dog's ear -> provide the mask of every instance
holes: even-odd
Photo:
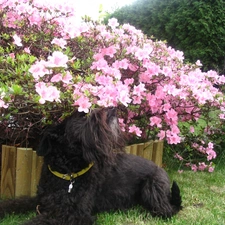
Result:
[[[37,155],[40,156],[45,156],[50,153],[52,149],[51,140],[51,135],[48,133],[46,133],[41,140],[39,146],[37,150]]]
[[[50,153],[52,152],[53,148],[57,148],[55,147],[62,142],[64,136],[65,130],[65,121],[67,120],[64,120],[64,121],[56,125],[52,125],[46,129],[42,138],[39,144],[37,151],[37,155],[41,156],[45,156]]]

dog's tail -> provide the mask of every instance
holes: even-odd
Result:
[[[182,203],[180,192],[180,190],[176,182],[174,180],[172,185],[171,192],[171,200],[170,202],[174,210],[174,213],[176,213],[180,210],[182,209],[181,203]]]
[[[36,197],[19,197],[21,198],[2,200],[0,200],[0,218],[4,218],[6,214],[21,214],[26,213],[30,211],[35,211],[37,203]]]

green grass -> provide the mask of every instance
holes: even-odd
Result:
[[[21,223],[31,218],[35,215],[34,213],[30,213],[26,215],[9,215],[4,218],[5,219],[1,221],[0,224],[3,225],[16,225],[23,224]]]
[[[180,187],[183,199],[183,203],[184,209],[171,219],[169,220],[164,220],[157,218],[153,218],[147,213],[140,208],[133,209],[126,212],[104,213],[98,215],[97,225],[163,225],[167,224],[172,225],[225,225],[225,166],[221,166],[222,162],[219,167],[217,167],[214,173],[200,172],[195,173],[191,171],[185,171],[180,174],[173,170],[169,170],[168,172],[172,180],[176,180]],[[7,216],[0,224],[3,225],[19,225],[23,221],[33,216],[33,213],[21,216]]]

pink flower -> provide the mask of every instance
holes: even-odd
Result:
[[[51,78],[51,82],[58,82],[62,80],[62,73],[61,75],[60,73],[55,75]]]
[[[115,18],[110,19],[108,21],[108,25],[112,28],[117,28],[115,27],[119,26],[118,20]]]
[[[170,109],[170,110],[166,112],[165,117],[168,124],[172,124],[177,122],[178,120],[178,115],[177,117],[178,113],[173,109]]]
[[[79,112],[83,112],[87,113],[89,112],[89,108],[90,108],[92,104],[90,103],[88,98],[84,96],[82,96],[77,100],[75,101],[74,105],[78,105],[79,106],[78,109]]]
[[[124,122],[124,119],[120,118],[118,118],[119,124],[122,131],[125,132],[125,126],[126,126]]]
[[[135,55],[138,59],[139,60],[148,59],[150,54],[149,50],[147,49],[142,49],[138,48],[135,53]]]
[[[108,67],[108,65],[107,61],[103,58],[102,58],[97,61],[92,63],[91,69],[95,69],[99,70],[104,69]]]
[[[33,77],[37,80],[40,77],[42,77],[47,74],[51,74],[51,70],[47,69],[46,66],[46,62],[43,60],[39,61],[36,61],[35,64],[34,64],[30,67],[29,72],[32,73]]]
[[[183,157],[181,156],[177,153],[173,156],[176,158],[180,160],[181,161],[183,161]]]
[[[67,43],[64,39],[60,38],[54,38],[51,43],[51,44],[55,44],[62,48],[67,48],[65,46]]]
[[[200,67],[202,66],[202,62],[201,64],[200,60],[197,60],[195,64]]]
[[[129,66],[128,66],[131,71],[137,71],[138,68],[139,67],[133,64],[129,64]]]
[[[216,158],[217,155],[215,151],[211,149],[207,149],[206,152],[208,156],[207,157],[208,162],[209,161],[215,158]]]
[[[166,134],[167,140],[169,144],[177,144],[181,142],[181,139],[177,134],[170,131],[167,131]]]
[[[225,118],[225,114],[223,113],[221,114],[219,114],[219,118],[224,120]]]
[[[107,48],[103,48],[101,51],[101,53],[103,56],[106,55],[110,56],[112,58],[116,52],[116,50],[115,46],[111,46]]]
[[[201,164],[200,162],[198,168],[200,171],[204,171],[207,167],[207,165],[203,162]]]
[[[16,33],[15,35],[13,35],[14,42],[13,43],[18,46],[21,47],[22,46],[21,39]]]
[[[24,48],[24,51],[29,54],[31,53],[30,50],[30,49],[31,48],[28,47]]]
[[[121,74],[119,69],[114,68],[107,66],[101,70],[104,72],[104,73],[109,75],[113,77],[118,80],[122,79],[121,78]]]
[[[205,151],[208,156],[207,157],[208,162],[209,161],[215,158],[216,158],[217,155],[215,151],[213,150],[214,146],[212,142],[210,142],[209,141],[208,146]]]
[[[52,56],[50,56],[49,55],[48,60],[46,64],[46,67],[51,67],[49,68],[56,67],[64,67],[66,68],[67,66],[68,58],[69,57],[61,52],[57,51],[56,51],[54,52],[53,52]]]
[[[100,75],[96,74],[96,79],[95,77],[96,82],[97,82],[102,85],[109,85],[113,83],[113,78],[109,76]]]
[[[51,86],[47,86],[44,82],[40,82],[35,85],[36,91],[40,96],[41,97],[39,101],[42,105],[43,104],[47,101],[54,102],[52,101],[56,101],[59,102],[60,100],[59,101],[60,95],[60,91],[58,91],[56,87],[49,85]]]
[[[143,94],[146,90],[145,85],[142,83],[141,82],[138,86],[134,85],[133,91],[133,95],[142,96]]]
[[[164,111],[169,111],[171,108],[171,104],[170,103],[166,103],[162,106]]]
[[[0,100],[0,108],[8,108],[8,104],[4,104],[6,103],[1,99]]]
[[[115,85],[115,86],[117,90],[118,101],[119,101],[124,105],[127,107],[128,107],[128,104],[131,103],[132,99],[130,98],[129,91],[129,87],[125,86],[127,85],[122,84],[122,82],[118,81]]]
[[[211,142],[208,143],[208,148],[211,149],[213,149],[214,148],[214,144]]]
[[[132,98],[133,102],[132,100],[133,104],[141,104],[141,100],[144,98],[140,96],[133,96]]]
[[[195,130],[193,126],[190,126],[190,132],[193,133],[195,132]]]
[[[177,133],[172,132],[171,130],[167,130],[166,133],[166,138],[169,144],[177,144],[181,142],[181,137],[179,137]]]
[[[42,17],[38,14],[33,12],[33,14],[28,18],[30,22],[31,25],[35,25],[34,24],[38,26],[39,28],[40,26],[42,21]]]
[[[172,133],[177,134],[181,133],[180,132],[180,129],[178,128],[179,127],[173,124],[171,127],[171,129]]]
[[[214,167],[210,166],[208,169],[208,172],[212,173],[214,171]]]
[[[154,116],[150,118],[150,123],[151,121],[150,125],[153,126],[155,125],[159,128],[163,127],[162,126],[161,121],[162,123],[162,119],[156,116]]]
[[[123,69],[127,69],[129,64],[128,65],[128,60],[126,59],[124,59],[120,61],[116,60],[112,65],[114,68],[118,69],[122,68]]]
[[[9,53],[9,56],[13,59],[15,59],[15,53]]]
[[[198,169],[197,165],[196,164],[192,164],[191,167],[192,171],[196,172]]]
[[[69,71],[67,71],[65,75],[63,75],[62,79],[63,83],[68,84],[70,84],[73,77]]]
[[[149,106],[152,107],[156,106],[157,105],[157,101],[156,96],[149,93],[148,93],[146,97],[146,98],[148,101]]]
[[[158,134],[157,136],[159,137],[159,140],[163,140],[165,137],[166,136],[166,132],[163,130],[161,130]]]
[[[139,127],[137,127],[134,125],[133,125],[129,127],[129,133],[133,133],[140,137],[142,132]]]
[[[124,82],[124,84],[128,86],[134,83],[134,79],[132,78],[128,78],[130,79],[125,79]]]

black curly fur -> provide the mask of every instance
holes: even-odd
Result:
[[[178,212],[181,208],[181,199],[179,187],[174,181],[171,191],[169,179],[165,171],[157,166],[152,162],[140,157],[124,153],[122,148],[124,145],[122,134],[117,121],[115,109],[111,108],[94,110],[88,117],[82,113],[77,112],[57,126],[50,128],[45,134],[41,142],[37,153],[44,156],[44,164],[42,170],[41,178],[38,186],[37,197],[33,198],[24,198],[0,202],[0,217],[3,218],[5,214],[12,213],[23,213],[30,210],[35,210],[36,206],[38,210],[37,216],[23,224],[25,225],[90,225],[94,224],[96,214],[103,211],[119,210],[124,210],[136,205],[141,205],[153,215],[165,218],[169,218]],[[84,174],[74,179],[73,187],[70,194],[68,191],[70,181],[59,178],[51,173],[48,167],[49,164],[51,169],[60,173],[66,174],[75,173],[87,167],[92,161],[94,164],[91,169]]]

